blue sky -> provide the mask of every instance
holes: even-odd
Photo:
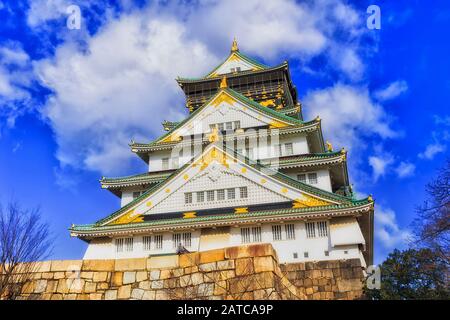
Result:
[[[52,259],[81,258],[86,246],[82,241],[70,238],[67,228],[73,223],[90,223],[109,214],[119,206],[119,198],[100,188],[99,177],[139,173],[146,171],[146,165],[130,152],[127,145],[130,140],[150,141],[163,132],[160,124],[164,119],[177,120],[186,116],[182,92],[174,80],[176,76],[195,77],[207,73],[227,55],[233,36],[237,37],[242,51],[270,65],[288,60],[303,105],[306,120],[321,115],[325,137],[337,148],[344,147],[349,150],[350,179],[359,195],[373,194],[376,200],[375,259],[379,263],[391,249],[406,246],[415,209],[425,198],[424,187],[448,155],[450,135],[450,62],[450,44],[447,34],[450,29],[450,6],[447,1],[434,1],[432,6],[423,1],[348,1],[340,0],[295,2],[285,1],[162,1],[158,3],[142,1],[8,1],[0,0],[0,149],[0,201],[5,203],[13,197],[27,207],[40,206],[56,238]],[[81,30],[70,30],[66,27],[67,7],[72,4],[79,5],[82,15]],[[366,9],[371,3],[381,7],[381,30],[368,30]]]

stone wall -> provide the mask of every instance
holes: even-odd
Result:
[[[39,262],[33,280],[24,286],[20,299],[49,299],[53,300],[72,299],[205,299],[351,299],[361,298],[362,278],[362,269],[358,261],[347,261],[279,265],[276,253],[270,244],[262,244],[227,248],[189,254],[160,256],[138,259],[100,260],[68,260]]]

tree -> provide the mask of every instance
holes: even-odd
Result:
[[[395,249],[380,266],[381,270],[381,288],[378,290],[374,289],[372,290],[365,289],[366,298],[379,300],[400,299],[450,299],[450,292],[448,284],[448,270],[446,262],[442,259],[440,255],[429,249],[410,249],[403,251]]]
[[[418,215],[413,224],[415,236],[415,246],[421,248],[428,248],[436,252],[445,263],[449,266],[450,250],[449,244],[450,238],[450,159],[448,159],[446,165],[440,171],[435,179],[426,186],[426,191],[428,195],[428,199],[422,205],[417,208]]]
[[[25,210],[20,207],[16,202],[11,202],[5,211],[0,205],[0,299],[14,299],[18,297],[22,291],[23,287],[32,280],[33,274],[36,268],[36,262],[45,259],[50,253],[52,248],[50,234],[48,225],[42,221],[39,209]]]

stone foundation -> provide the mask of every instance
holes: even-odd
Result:
[[[87,299],[143,299],[147,300],[162,299],[257,299],[357,299],[362,297],[362,285],[363,273],[359,260],[333,261],[279,265],[276,253],[270,244],[261,244],[177,255],[160,256],[138,259],[100,260],[68,260],[39,262],[32,281],[24,285],[20,299],[49,299],[53,300],[72,299],[82,300]]]

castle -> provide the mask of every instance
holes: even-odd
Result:
[[[302,110],[287,62],[271,67],[260,63],[240,52],[237,42],[233,41],[231,51],[226,60],[204,77],[194,79],[178,78],[177,82],[185,94],[189,116],[180,122],[163,121],[165,134],[150,143],[131,142],[130,147],[148,166],[148,172],[131,176],[101,179],[101,186],[121,198],[121,209],[92,224],[71,226],[69,233],[89,243],[83,259],[109,259],[138,258],[173,254],[179,252],[198,252],[248,244],[269,243],[276,250],[280,263],[360,259],[362,267],[373,263],[373,225],[374,203],[372,197],[356,200],[350,185],[347,170],[347,152],[343,149],[334,152],[330,143],[323,141],[320,117],[307,121],[303,119]]]

